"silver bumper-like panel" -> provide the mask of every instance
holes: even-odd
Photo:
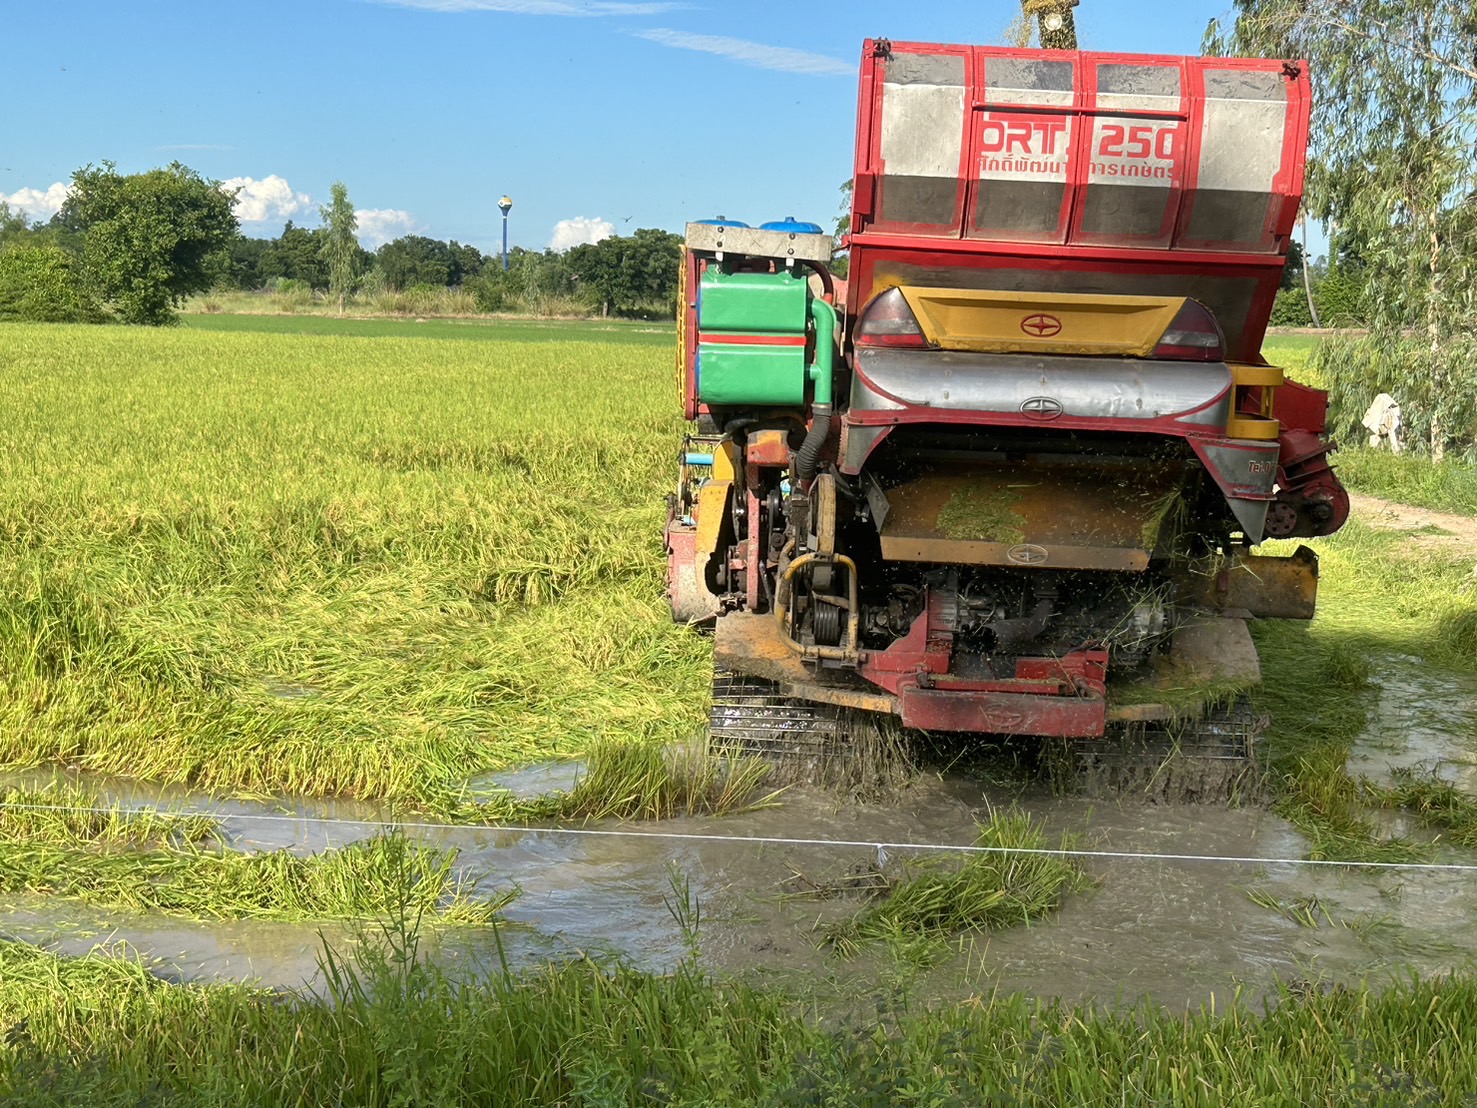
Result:
[[[912,408],[1007,414],[1046,424],[1063,417],[1111,420],[1164,420],[1211,428],[1225,427],[1232,400],[1232,374],[1224,363],[1193,363],[1106,358],[1028,356],[929,351],[870,350],[857,352],[850,401],[852,412],[902,411]]]

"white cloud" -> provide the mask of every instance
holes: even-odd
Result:
[[[286,180],[275,174],[259,180],[251,177],[235,177],[221,182],[225,189],[238,189],[234,207],[235,215],[243,222],[257,222],[286,219],[311,210],[312,201],[309,195],[294,191]]]
[[[373,249],[391,240],[420,229],[419,224],[412,214],[404,210],[382,209],[361,209],[356,211],[358,237],[366,248]]]
[[[48,219],[61,208],[71,190],[71,185],[61,182],[56,182],[44,190],[27,187],[10,194],[0,193],[0,200],[8,204],[12,211],[23,211],[32,221]]]
[[[673,2],[617,2],[613,0],[592,0],[586,3],[575,0],[378,0],[381,4],[431,11],[453,13],[483,11],[517,14],[587,17],[657,15],[687,8],[689,4]]]
[[[665,28],[634,32],[638,37],[670,47],[709,53],[761,68],[806,75],[855,75],[855,65],[827,56],[785,47],[778,47],[730,37],[683,32]]]
[[[612,236],[615,229],[611,222],[597,217],[592,219],[581,217],[559,221],[554,227],[549,247],[557,252],[562,252],[579,245],[596,243]]]

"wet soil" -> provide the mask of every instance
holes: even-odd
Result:
[[[1356,740],[1347,763],[1349,775],[1387,784],[1396,770],[1407,770],[1445,780],[1468,792],[1477,794],[1477,676],[1433,669],[1416,657],[1393,655],[1373,660],[1372,683],[1378,688],[1378,698],[1365,730]]]

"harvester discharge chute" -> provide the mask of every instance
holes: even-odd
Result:
[[[835,707],[879,711],[926,730],[1099,740],[1118,724],[1143,727],[1193,717],[1260,679],[1247,618],[1312,618],[1318,561],[1306,547],[1284,557],[1252,553],[1262,540],[1329,535],[1345,522],[1349,499],[1328,463],[1324,393],[1292,382],[1259,354],[1302,191],[1310,87],[1304,63],[871,42],[864,46],[846,285],[830,276],[831,237],[812,224],[689,224],[678,351],[683,405],[700,430],[687,441],[666,534],[674,616],[715,626],[715,734],[775,724],[780,743],[798,739]]]

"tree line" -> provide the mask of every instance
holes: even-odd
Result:
[[[355,295],[393,290],[460,289],[483,311],[518,310],[557,300],[606,315],[669,313],[675,303],[681,237],[658,229],[645,229],[559,252],[512,249],[505,272],[500,255],[485,255],[472,245],[415,235],[402,236],[369,252],[357,241],[357,215],[343,183],[333,184],[331,202],[320,209],[321,226],[310,228],[288,222],[276,238],[246,237],[232,211],[234,193],[179,163],[144,173],[123,175],[107,162],[76,171],[66,202],[51,220],[34,222],[0,202],[0,319],[169,324],[186,298],[213,290],[299,290],[331,298],[343,309]]]
[[[1477,462],[1477,7],[1464,0],[1234,0],[1232,18],[1211,23],[1204,43],[1209,54],[1306,59],[1315,88],[1305,212],[1330,227],[1340,267],[1357,276],[1358,306],[1369,335],[1320,345],[1313,365],[1330,384],[1335,430],[1347,440],[1362,438],[1359,420],[1374,394],[1386,391],[1399,401],[1408,432],[1437,461],[1452,453]]]

